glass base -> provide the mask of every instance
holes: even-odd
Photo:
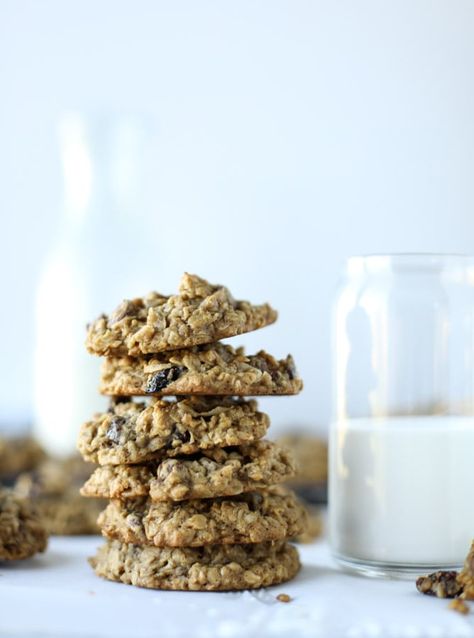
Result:
[[[451,565],[439,564],[420,564],[420,565],[393,563],[354,559],[335,553],[332,554],[334,559],[344,571],[351,573],[356,573],[367,577],[403,580],[413,580],[422,575],[442,570],[447,571],[453,570],[458,571],[462,568],[462,564]]]

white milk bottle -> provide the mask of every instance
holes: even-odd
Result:
[[[36,303],[36,337],[34,386],[35,404],[33,428],[35,435],[46,449],[55,455],[74,452],[80,424],[106,405],[106,401],[97,393],[100,359],[87,353],[85,348],[86,324],[103,312],[113,310],[125,296],[149,292],[157,284],[154,277],[160,266],[160,257],[152,240],[153,234],[142,218],[145,209],[144,190],[145,147],[148,143],[150,125],[147,118],[127,114],[103,116],[72,113],[64,116],[60,124],[60,142],[64,187],[64,198],[58,230],[38,280]]]

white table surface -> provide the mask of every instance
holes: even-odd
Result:
[[[52,539],[46,553],[26,561],[0,566],[0,636],[27,638],[84,638],[217,637],[221,638],[282,636],[319,638],[360,637],[433,638],[474,636],[474,610],[467,617],[447,609],[447,601],[423,596],[417,592],[412,581],[375,580],[343,573],[333,563],[324,540],[300,548],[304,567],[298,577],[290,583],[257,592],[223,593],[165,592],[141,589],[102,580],[95,576],[86,560],[102,541],[99,537],[57,537]],[[277,593],[287,593],[294,599],[290,604],[275,601]]]

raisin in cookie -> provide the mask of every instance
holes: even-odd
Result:
[[[222,449],[214,448],[196,455],[168,459],[144,465],[110,465],[98,467],[80,491],[84,496],[125,499],[149,496],[151,501],[174,501],[235,495],[259,489],[288,480],[294,474],[295,464],[288,451],[268,441],[260,441],[254,444]]]
[[[129,500],[125,501],[113,500],[99,517],[98,522],[105,536],[129,543],[162,547],[192,547],[215,544],[256,543],[291,538],[303,532],[306,525],[306,513],[301,505],[292,494],[274,489],[263,492],[255,492],[232,497],[214,499],[183,501],[178,503],[168,502],[154,503],[147,499]]]
[[[144,402],[134,402],[128,399],[122,402],[113,402],[108,412],[95,415],[93,419],[82,426],[78,442],[78,448],[86,460],[101,464],[135,464],[155,459],[193,453],[211,448],[232,446],[251,443],[264,436],[269,426],[268,415],[257,411],[257,402],[227,397],[219,398],[197,396],[167,400],[152,398],[148,405]]]
[[[47,533],[39,515],[32,503],[19,497],[10,490],[0,487],[0,560],[13,560],[29,558],[38,552],[43,552],[47,545]]]
[[[243,545],[228,545],[192,548],[160,548],[127,544],[116,541],[110,541],[99,548],[97,555],[89,560],[97,575],[107,579],[141,587],[167,590],[220,591],[254,589],[278,584],[294,578],[300,569],[300,564],[297,550],[289,544],[284,542]]]
[[[145,297],[132,300],[125,300],[110,317],[103,315],[93,322],[88,329],[86,344],[91,353],[101,355],[123,355],[138,356],[214,342],[226,337],[234,336],[261,328],[274,322],[278,315],[268,304],[253,305],[246,301],[235,301],[226,287],[213,285],[196,276],[185,273],[182,278],[178,295],[166,296],[153,292]]]
[[[102,368],[100,389],[103,394],[114,395],[235,395],[239,396],[258,395],[288,395],[297,394],[302,388],[302,381],[297,376],[293,360],[291,356],[279,361],[262,350],[255,355],[245,355],[243,348],[235,349],[231,346],[220,343],[214,343],[182,350],[178,350],[140,358],[122,357],[110,357],[105,359]]]

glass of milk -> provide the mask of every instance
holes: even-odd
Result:
[[[334,394],[330,446],[329,509],[331,546],[334,557],[342,566],[370,575],[403,576],[441,569],[454,569],[461,566],[474,534],[474,508],[472,504],[472,481],[474,477],[474,257],[453,255],[401,254],[353,257],[348,260],[344,278],[336,300],[333,320]]]

